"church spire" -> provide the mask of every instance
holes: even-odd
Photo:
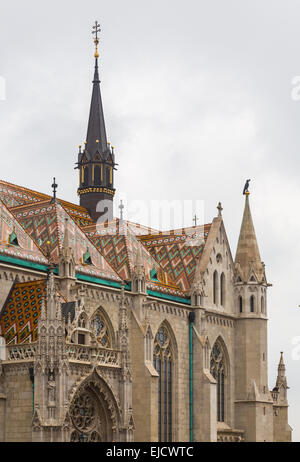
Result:
[[[79,181],[78,195],[80,196],[80,204],[87,209],[90,215],[95,222],[100,218],[100,222],[113,219],[113,198],[115,191],[113,184],[113,172],[115,168],[115,159],[113,150],[107,140],[102,102],[100,87],[100,83],[98,65],[99,54],[98,50],[100,26],[97,21],[93,27],[95,50],[94,56],[95,60],[95,64],[92,94],[88,124],[87,135],[83,151],[79,150],[78,157]]]
[[[86,150],[92,157],[97,151],[106,154],[108,150],[104,117],[102,102],[100,88],[100,83],[98,67],[98,60],[99,56],[98,47],[99,41],[98,36],[98,32],[100,32],[100,27],[97,21],[93,27],[93,33],[95,37],[94,41],[95,45],[95,51],[94,55],[95,59],[95,67],[94,74],[92,95],[89,118],[86,142]]]
[[[250,275],[253,270],[260,283],[264,274],[264,264],[262,263],[258,246],[254,227],[249,202],[249,194],[248,190],[245,194],[245,205],[238,243],[235,260],[235,265],[243,277],[245,282],[247,281]]]

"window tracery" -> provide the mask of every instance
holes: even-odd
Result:
[[[172,391],[172,385],[174,365],[174,361],[170,337],[166,328],[161,326],[158,331],[154,340],[153,363],[156,370],[159,375],[158,390],[158,431],[159,441],[172,441],[172,418],[173,420],[172,411],[173,402]]]
[[[89,391],[84,393],[76,397],[71,407],[70,411],[70,415],[74,428],[71,434],[71,438],[70,438],[72,442],[98,442],[102,440],[99,430],[99,412],[96,400]]]
[[[211,352],[210,363],[210,372],[217,382],[217,418],[218,422],[224,422],[225,418],[225,358],[223,348],[218,340],[214,345]]]
[[[107,348],[111,348],[111,339],[109,334],[109,330],[106,322],[102,314],[98,311],[94,316],[92,319],[91,323],[91,327],[93,330],[95,334],[97,340],[101,345],[102,347]]]

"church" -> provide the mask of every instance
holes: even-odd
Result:
[[[53,182],[53,194],[49,195],[0,180],[0,435],[0,442],[245,442],[291,442],[291,429],[288,423],[287,381],[283,354],[278,352],[279,361],[276,385],[269,388],[267,328],[268,318],[267,292],[270,285],[260,253],[250,208],[250,192],[245,188],[245,202],[237,248],[234,257],[228,241],[220,202],[210,223],[180,229],[158,230],[129,221],[113,215],[114,183],[116,161],[114,149],[107,140],[99,76],[98,23],[94,27],[95,59],[91,101],[86,140],[77,154],[79,206],[56,197],[57,183]]]

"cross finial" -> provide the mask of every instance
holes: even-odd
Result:
[[[53,195],[52,202],[55,202],[56,200],[56,190],[58,186],[57,182],[56,184],[55,176],[53,179],[53,184],[51,186],[53,190]]]
[[[121,199],[119,207],[120,211],[120,220],[123,221],[123,210],[125,207],[122,202],[122,201]]]
[[[196,226],[197,226],[197,222],[198,218],[195,213],[193,220],[195,224],[193,225]]]
[[[98,34],[101,30],[100,28],[100,24],[96,21],[95,22],[95,26],[94,24],[92,34],[95,35],[94,44],[95,42],[95,50],[94,57],[97,58],[99,57],[98,46],[99,43]]]
[[[218,211],[218,215],[219,217],[222,216],[222,212],[223,208],[222,207],[221,202],[219,202],[217,207]]]

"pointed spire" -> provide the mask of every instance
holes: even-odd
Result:
[[[276,384],[276,388],[277,386],[278,388],[282,385],[287,386],[286,374],[286,370],[283,357],[283,352],[280,352],[280,358],[278,366],[278,372]]]
[[[140,243],[138,246],[136,257],[135,265],[136,267],[140,267],[144,266],[142,251],[142,247]]]
[[[90,156],[94,156],[97,151],[104,153],[108,152],[108,148],[102,103],[100,88],[100,82],[98,68],[98,59],[99,55],[98,50],[98,32],[100,32],[100,25],[96,22],[95,24],[93,34],[95,34],[95,38],[94,42],[96,47],[95,54],[95,67],[94,74],[92,95],[89,118],[86,142],[85,148]]]
[[[113,220],[113,198],[115,193],[114,182],[115,159],[113,149],[107,141],[100,86],[98,67],[99,54],[98,49],[100,26],[96,21],[94,28],[95,40],[95,51],[94,55],[95,59],[95,65],[92,95],[86,140],[84,144],[84,150],[79,149],[77,167],[79,170],[79,187],[77,191],[80,198],[80,205],[86,208],[92,219],[95,223],[99,220],[102,222]]]
[[[249,202],[249,193],[246,193],[245,201],[245,205],[242,223],[239,238],[235,260],[235,265],[242,273],[246,283],[247,281],[251,270],[254,271],[259,281],[261,281],[264,273],[264,266],[261,260],[251,213]]]
[[[57,303],[56,291],[55,286],[54,276],[52,268],[50,268],[49,276],[46,283],[47,304],[47,316],[49,320],[53,320],[56,319]]]
[[[134,261],[134,267],[132,273],[132,283],[133,291],[137,293],[143,292],[144,293],[146,288],[145,284],[146,278],[145,265],[144,265],[142,249],[142,244],[140,243],[139,242],[136,255]]]
[[[204,290],[203,285],[203,280],[200,263],[200,258],[197,258],[196,262],[196,266],[194,276],[193,282],[192,283],[190,292],[191,300],[193,306],[201,306],[201,305],[203,301]]]
[[[134,264],[134,268],[133,272],[135,276],[139,278],[144,277],[145,277],[145,267],[143,259],[142,246],[143,245],[139,243],[137,250],[137,253],[135,257]]]

